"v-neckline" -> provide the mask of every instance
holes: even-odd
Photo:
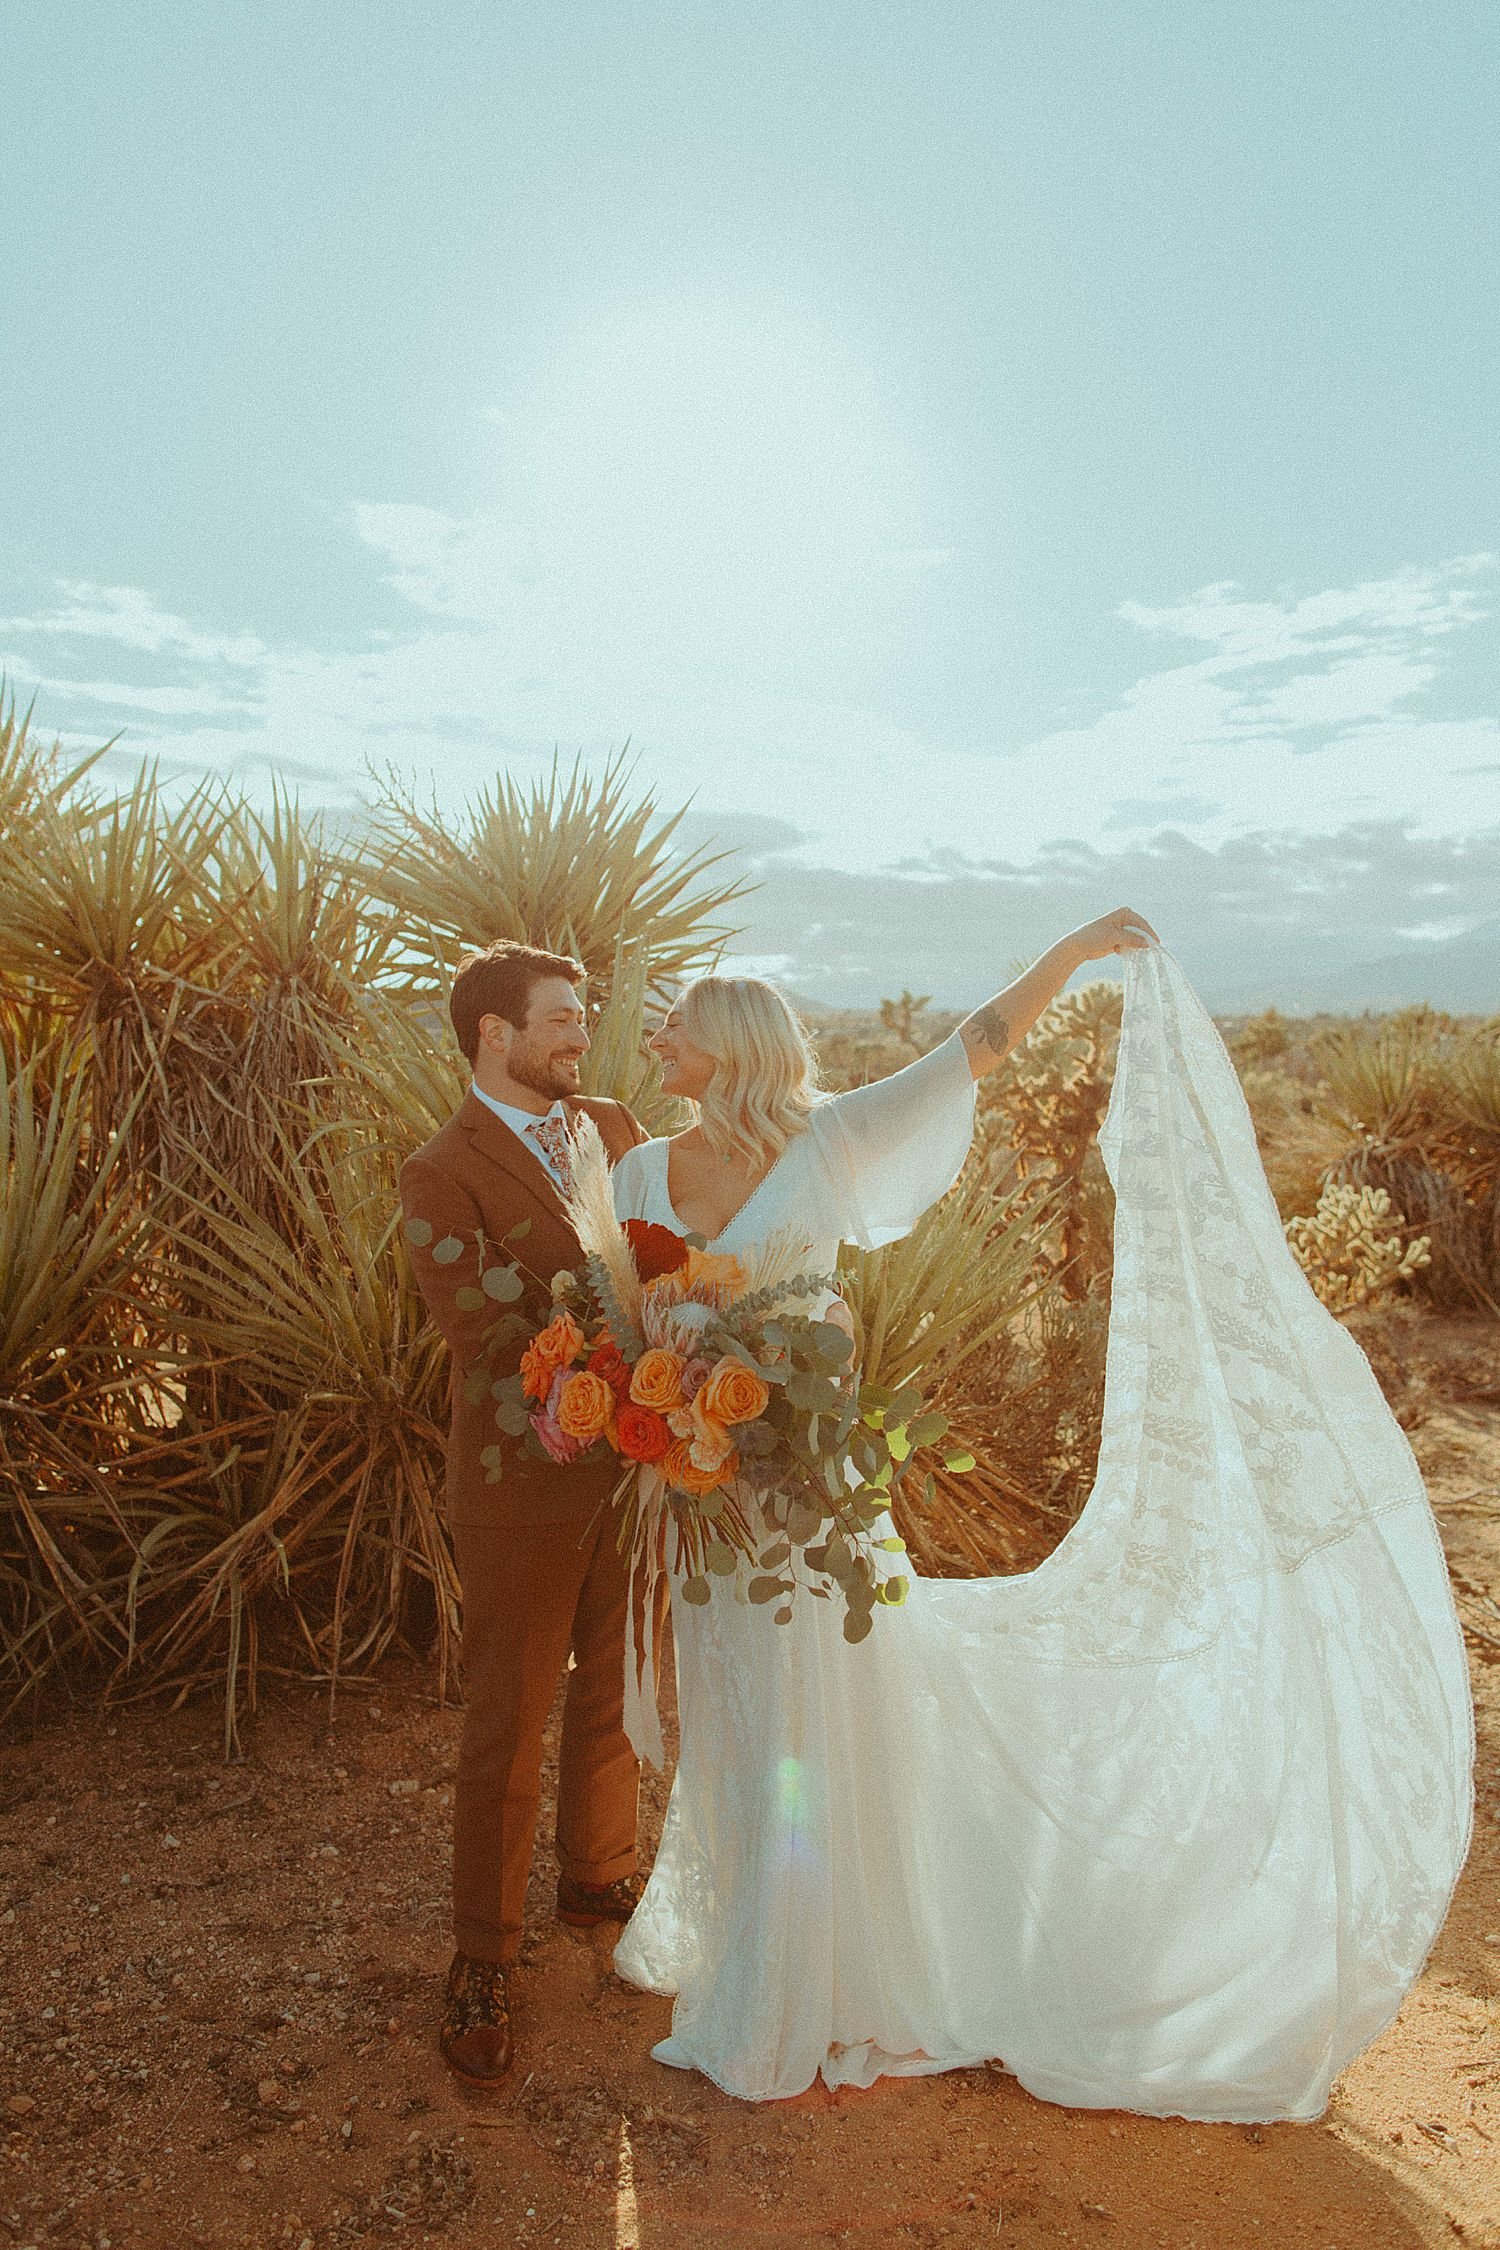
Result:
[[[786,1158],[797,1136],[793,1136],[715,1235],[701,1237],[709,1248],[721,1241],[750,1207]],[[662,1177],[663,1198],[676,1226],[692,1234],[700,1231],[689,1226],[679,1213],[672,1197],[670,1183],[670,1165],[671,1137],[664,1137],[662,1143],[664,1153]]]

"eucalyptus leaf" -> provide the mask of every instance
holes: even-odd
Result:
[[[922,1414],[911,1424],[909,1432],[911,1444],[915,1447],[931,1445],[943,1436],[947,1429],[947,1419],[942,1414]]]
[[[747,1590],[749,1601],[754,1604],[763,1604],[777,1599],[790,1588],[786,1582],[776,1576],[755,1576],[750,1579]]]
[[[482,1276],[481,1285],[485,1295],[496,1302],[511,1304],[523,1295],[524,1284],[516,1265],[504,1266],[493,1266],[487,1269]]]
[[[789,1558],[791,1550],[789,1542],[784,1539],[773,1543],[762,1552],[759,1561],[763,1570],[778,1570]]]
[[[972,1471],[976,1466],[975,1456],[969,1450],[960,1450],[945,1456],[943,1466],[949,1473],[962,1474]]]
[[[816,1537],[825,1518],[824,1512],[809,1499],[799,1494],[794,1497],[788,1509],[786,1527],[791,1542],[800,1548]]]
[[[793,1612],[791,1604],[780,1606],[773,1614],[774,1622],[779,1625],[785,1625],[791,1622]]]
[[[715,1575],[724,1576],[733,1575],[739,1565],[737,1551],[725,1541],[715,1539],[708,1542],[704,1557],[706,1568]]]
[[[411,1217],[404,1222],[403,1231],[406,1240],[415,1247],[421,1248],[430,1245],[433,1239],[434,1230],[430,1221],[420,1217]]]
[[[454,1302],[457,1309],[464,1312],[482,1311],[486,1301],[483,1291],[467,1285],[458,1289],[455,1294]]]
[[[872,1618],[869,1612],[850,1610],[844,1617],[842,1629],[846,1642],[856,1644],[867,1637],[872,1628]]]
[[[701,1576],[693,1576],[684,1581],[680,1589],[681,1599],[695,1606],[705,1606],[711,1599],[711,1588],[707,1579]]]

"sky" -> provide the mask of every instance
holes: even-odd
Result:
[[[1091,0],[1032,5],[761,0],[754,6],[257,1],[257,7],[13,0],[0,29],[6,131],[0,312],[0,669],[41,730],[79,748],[118,736],[107,770],[124,780],[147,758],[182,788],[208,774],[348,812],[393,771],[453,814],[496,776],[632,750],[636,784],[758,880],[736,954],[813,998],[859,1005],[906,986],[969,1005],[1070,925],[1128,902],[1151,917],[1213,1005],[1500,1004],[1500,9],[1378,0]]]

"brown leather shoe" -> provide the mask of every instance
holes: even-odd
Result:
[[[565,1875],[559,1877],[557,1892],[557,1913],[560,1920],[572,1927],[591,1928],[610,1921],[622,1926],[632,1917],[645,1888],[645,1878],[639,1874],[632,1874],[605,1886],[588,1885]]]
[[[500,2082],[514,2060],[506,1969],[501,1963],[478,1959],[459,1952],[454,1957],[448,1973],[439,2039],[440,2050],[450,2070],[467,2084],[486,2088]]]

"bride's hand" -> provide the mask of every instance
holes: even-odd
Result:
[[[1131,908],[1122,907],[1071,932],[1071,940],[1081,962],[1102,958],[1112,953],[1146,949],[1151,942],[1159,942],[1157,934],[1144,916]]]

